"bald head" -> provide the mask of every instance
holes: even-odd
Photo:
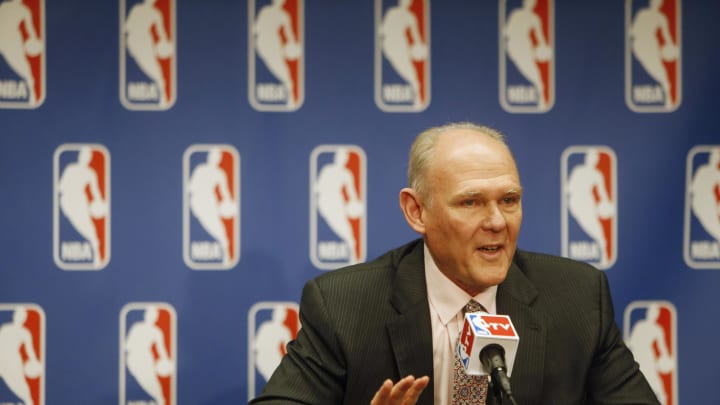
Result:
[[[441,142],[450,141],[456,138],[473,134],[486,139],[491,142],[496,142],[502,145],[512,157],[512,153],[506,143],[503,135],[498,131],[490,127],[479,125],[469,122],[457,122],[429,128],[419,134],[413,143],[410,152],[408,167],[408,187],[414,189],[420,197],[424,199],[427,204],[431,204],[430,194],[428,188],[428,171],[431,165],[438,146]]]

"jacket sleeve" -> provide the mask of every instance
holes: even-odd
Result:
[[[302,404],[319,404],[342,403],[346,378],[344,358],[337,342],[335,331],[336,326],[329,317],[326,304],[321,290],[313,279],[306,284],[303,290],[300,307],[301,328],[296,339],[288,344],[286,354],[259,396],[249,403],[254,404],[295,403]]]
[[[589,371],[587,384],[589,397],[588,404],[603,405],[660,405],[646,380],[640,371],[638,365],[631,352],[622,340],[620,332],[614,319],[614,312],[607,279],[605,273],[599,272],[600,281],[599,285],[600,307],[600,332],[599,342]]]

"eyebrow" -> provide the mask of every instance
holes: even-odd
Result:
[[[458,197],[462,198],[475,197],[479,197],[477,196],[483,197],[484,195],[481,191],[470,190],[469,191],[458,194]],[[506,191],[503,195],[522,195],[523,191],[522,187],[512,187]]]

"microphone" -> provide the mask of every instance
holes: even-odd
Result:
[[[490,375],[493,388],[499,403],[502,403],[502,391],[513,405],[517,404],[512,394],[509,380],[516,355],[519,338],[509,317],[505,315],[495,315],[479,312],[466,314],[460,338],[458,342],[457,351],[466,373],[472,375]]]

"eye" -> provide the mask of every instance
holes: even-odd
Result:
[[[467,200],[462,200],[461,204],[466,207],[472,207],[476,205],[476,200],[472,199],[465,199]]]
[[[503,205],[513,205],[517,204],[520,200],[520,196],[515,195],[513,196],[508,196],[504,197],[501,201]]]

